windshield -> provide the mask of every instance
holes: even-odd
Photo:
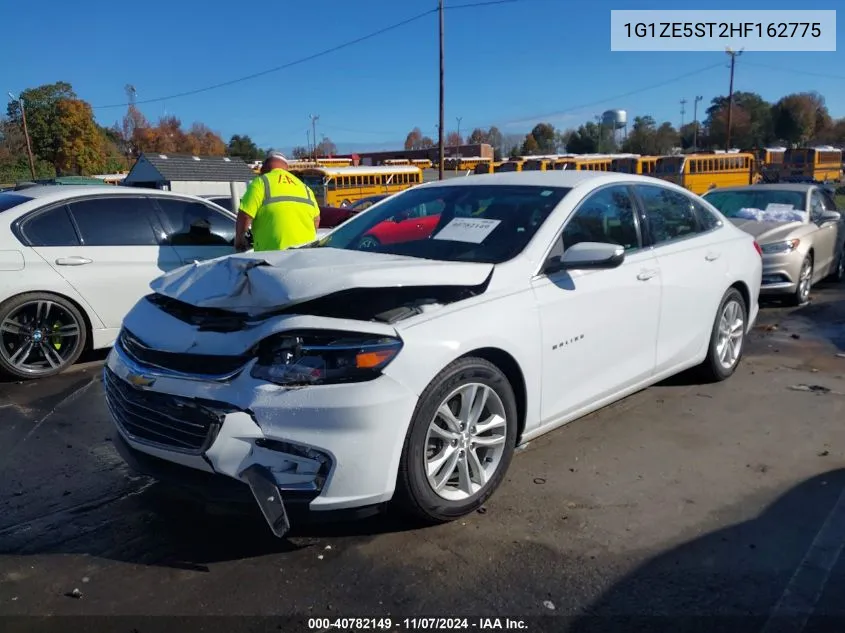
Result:
[[[13,193],[0,193],[0,212],[7,210],[22,203],[32,200],[33,198]]]
[[[522,251],[548,216],[570,189],[555,187],[485,185],[462,185],[414,188],[392,197],[381,204],[347,222],[340,228],[316,243],[311,247],[327,247],[351,250],[362,250],[446,261],[501,263],[514,257]]]
[[[776,211],[806,211],[806,195],[802,192],[785,190],[759,189],[749,189],[747,190],[723,191],[714,190],[706,194],[704,198],[724,215],[729,218],[746,218],[745,210]]]
[[[374,196],[361,199],[352,203],[349,207],[355,212],[359,212],[364,210],[368,208],[377,202],[387,197],[388,196]]]

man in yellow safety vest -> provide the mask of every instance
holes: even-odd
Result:
[[[287,171],[288,163],[283,154],[273,151],[267,155],[261,169],[261,175],[251,181],[240,203],[236,226],[235,249],[240,252],[247,250],[246,233],[251,229],[253,238],[254,251],[281,250],[316,240],[316,231],[319,227],[320,211],[314,194],[308,186],[295,176]]]

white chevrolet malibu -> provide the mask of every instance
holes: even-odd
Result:
[[[305,248],[224,257],[180,268],[155,280],[151,293],[131,309],[104,371],[107,401],[118,431],[117,444],[129,464],[156,477],[218,490],[222,500],[244,493],[258,505],[277,537],[289,530],[289,509],[303,506],[313,512],[378,509],[390,500],[431,522],[452,520],[479,508],[502,482],[516,446],[678,372],[697,366],[708,380],[726,380],[740,363],[744,340],[757,315],[761,276],[760,250],[753,238],[726,221],[712,206],[678,186],[647,177],[567,171],[481,175],[421,185],[379,203]]]

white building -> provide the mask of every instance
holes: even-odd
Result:
[[[122,185],[159,189],[202,196],[227,196],[231,194],[230,183],[234,183],[237,197],[243,197],[248,182],[257,176],[241,158],[209,156],[195,156],[180,154],[166,154],[144,153],[138,159],[130,171],[123,180]]]

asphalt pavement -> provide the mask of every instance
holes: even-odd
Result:
[[[316,630],[308,617],[391,617],[394,630],[424,627],[402,619],[422,616],[471,617],[470,628],[480,628],[478,617],[525,618],[526,630],[583,631],[635,630],[700,631],[845,631],[845,556],[841,556],[845,517],[845,289],[818,289],[811,305],[796,310],[764,306],[739,371],[727,382],[701,386],[686,374],[639,393],[532,442],[513,461],[506,481],[483,511],[448,525],[421,528],[398,516],[384,515],[360,521],[297,527],[288,539],[274,539],[259,516],[210,515],[171,500],[155,483],[129,473],[113,448],[97,357],[59,377],[37,382],[0,383],[0,629],[17,631],[70,630],[87,622],[92,630],[150,631],[167,623],[181,631],[202,630]],[[219,616],[211,620],[177,620],[147,616]],[[290,620],[253,620],[244,616],[290,616]],[[43,615],[89,617],[33,619]]]

